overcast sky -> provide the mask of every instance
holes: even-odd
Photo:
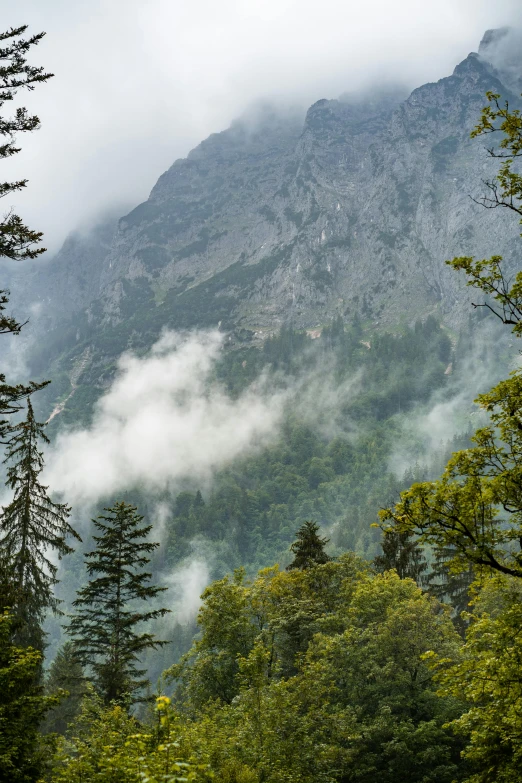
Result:
[[[25,97],[25,105],[40,116],[42,129],[21,140],[24,152],[3,165],[2,177],[30,178],[27,193],[12,202],[32,228],[46,231],[46,245],[54,251],[70,229],[90,223],[107,208],[121,212],[145,199],[160,173],[212,132],[224,129],[250,105],[262,99],[304,105],[384,80],[404,82],[409,88],[446,75],[471,51],[476,51],[484,29],[509,24],[522,27],[522,0],[303,0],[12,0],[0,0],[4,28],[29,23],[31,32],[47,31],[46,40],[31,54],[31,62],[43,65],[57,76]]]

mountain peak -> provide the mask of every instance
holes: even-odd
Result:
[[[504,84],[515,92],[522,92],[522,30],[510,27],[495,28],[486,31],[479,46],[479,57],[494,67]]]
[[[514,30],[506,25],[505,27],[490,29],[486,31],[479,45],[478,53],[486,59],[487,59],[492,50],[494,50],[501,46],[503,41],[505,42],[506,37]]]

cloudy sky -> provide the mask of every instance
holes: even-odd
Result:
[[[356,3],[351,0],[15,0],[0,0],[4,27],[28,24],[33,32],[45,30],[48,35],[30,59],[57,74],[52,81],[26,96],[25,104],[41,117],[42,129],[23,140],[23,153],[4,165],[2,177],[30,178],[29,188],[13,204],[33,228],[46,231],[46,244],[53,251],[72,228],[92,223],[104,210],[113,209],[120,213],[146,198],[159,174],[208,134],[222,129],[252,104],[266,99],[305,106],[322,97],[332,97],[382,80],[402,82],[409,87],[446,75],[471,51],[475,51],[485,29],[509,24],[522,27],[522,3],[518,0],[371,0]]]

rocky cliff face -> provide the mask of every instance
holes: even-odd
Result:
[[[261,337],[288,322],[299,328],[319,327],[338,313],[349,318],[358,311],[370,324],[397,325],[434,312],[453,325],[467,309],[463,282],[445,266],[445,260],[459,254],[486,256],[498,252],[515,264],[520,228],[510,215],[486,212],[469,197],[481,194],[481,181],[493,177],[497,166],[489,160],[482,141],[469,138],[490,89],[512,100],[517,82],[513,56],[505,73],[498,66],[504,31],[487,32],[478,54],[471,53],[448,78],[418,88],[406,99],[391,94],[317,101],[303,118],[280,116],[266,109],[255,122],[238,122],[222,133],[214,134],[160,177],[148,200],[113,225],[107,225],[88,240],[71,238],[53,263],[25,283],[25,294],[41,300],[55,330],[48,335],[46,358],[82,356],[89,345],[99,354],[114,355],[130,345],[148,346],[163,327],[219,326],[245,338]]]

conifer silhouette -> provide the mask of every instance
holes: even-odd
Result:
[[[74,550],[65,541],[69,537],[81,540],[69,523],[70,508],[66,504],[54,503],[47,494],[47,487],[40,483],[39,478],[44,466],[43,455],[39,448],[39,442],[49,443],[43,424],[36,421],[30,399],[28,399],[26,420],[10,428],[11,436],[7,443],[5,463],[9,464],[6,485],[15,492],[13,500],[0,511],[1,579],[5,602],[11,609],[16,642],[23,645],[29,644],[42,649],[41,625],[47,608],[58,612],[59,602],[52,591],[57,582],[57,564],[51,559],[53,554],[60,558]]]
[[[420,585],[424,584],[425,580],[424,573],[427,569],[428,565],[421,547],[410,532],[404,532],[386,531],[381,542],[382,554],[374,557],[374,565],[377,571],[382,572],[394,569],[401,579],[410,578]]]
[[[332,559],[324,552],[324,548],[330,539],[322,538],[318,535],[319,527],[317,524],[311,521],[306,521],[300,528],[297,533],[297,540],[289,547],[294,555],[293,561],[287,566],[287,570],[298,569],[307,569],[316,565],[325,564]]]
[[[140,626],[166,614],[169,610],[164,608],[139,610],[137,602],[151,602],[164,588],[149,585],[151,574],[141,569],[151,561],[148,555],[160,545],[146,540],[153,525],[142,525],[143,517],[137,513],[137,508],[124,502],[118,502],[113,507],[105,509],[106,513],[93,520],[99,535],[92,536],[97,548],[85,555],[89,583],[79,591],[73,605],[76,609],[67,630],[74,642],[77,657],[92,673],[95,686],[105,703],[117,702],[123,704],[145,700],[138,693],[149,684],[144,669],[139,668],[139,658],[144,651],[156,648],[167,643],[158,639],[148,630],[139,630]]]
[[[45,691],[51,697],[61,690],[67,692],[66,696],[61,696],[59,703],[50,710],[41,726],[44,733],[54,733],[65,734],[68,727],[77,715],[79,711],[82,699],[88,691],[87,681],[84,675],[82,667],[76,656],[73,641],[66,641],[58,650],[48,672],[45,683]]]
[[[26,56],[30,49],[41,41],[45,34],[44,32],[24,38],[28,26],[24,25],[0,33],[0,113],[8,105],[12,106],[18,92],[25,89],[32,91],[37,84],[45,82],[53,76],[41,67],[27,65]],[[35,258],[45,252],[45,248],[35,246],[42,240],[42,234],[27,227],[18,215],[9,210],[0,221],[0,257],[17,261]],[[29,114],[24,107],[19,107],[9,116],[0,115],[0,160],[9,159],[20,151],[16,141],[17,134],[36,130],[40,123],[38,116]],[[4,417],[20,410],[22,400],[48,383],[11,384],[7,382],[4,374],[0,372],[0,440],[8,436],[8,422]],[[0,289],[0,334],[19,334],[23,324],[6,311],[9,300],[9,291]],[[0,198],[11,195],[27,186],[27,179],[0,183]]]

